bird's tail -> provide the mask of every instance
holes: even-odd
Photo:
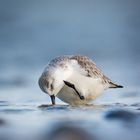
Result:
[[[110,85],[109,89],[110,88],[123,88],[123,86],[121,85],[116,84],[112,82],[109,83]]]

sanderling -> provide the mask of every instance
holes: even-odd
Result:
[[[61,100],[69,104],[74,105],[79,105],[86,104],[91,101],[95,99],[102,94],[102,93],[105,89],[112,88],[122,88],[123,86],[116,84],[109,79],[109,78],[105,76],[92,60],[85,56],[76,55],[72,56],[67,55],[69,56],[61,56],[51,60],[45,69],[38,81],[39,85],[43,92],[47,93],[51,98],[52,103],[54,106],[55,102],[55,97],[57,97]]]

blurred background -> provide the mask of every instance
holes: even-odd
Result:
[[[38,79],[50,59],[60,55],[77,54],[85,55],[93,59],[106,75],[116,82],[123,85],[126,88],[119,90],[109,91],[98,100],[103,102],[103,99],[110,101],[125,101],[129,104],[139,102],[140,96],[139,97],[140,86],[139,88],[140,80],[140,67],[139,63],[140,59],[140,0],[0,0],[0,97],[1,103],[9,102],[15,104],[35,104],[39,105],[43,103],[50,103],[50,100],[48,96],[42,93],[38,86]],[[118,98],[118,93],[123,96],[119,97]],[[123,98],[124,95],[130,98]],[[6,116],[4,111],[3,113],[4,117]],[[63,103],[58,100],[61,105]]]
[[[136,88],[140,83],[140,75],[139,73],[140,69],[139,65],[140,55],[140,0],[109,0],[105,1],[101,0],[58,0],[39,0],[0,0],[0,91],[2,96],[3,92],[8,92],[8,94],[13,95],[7,90],[13,91],[22,88],[24,85],[24,90],[31,86],[40,92],[37,88],[37,84],[38,78],[42,72],[49,60],[59,55],[74,54],[80,54],[88,56],[94,60],[101,69],[103,69],[103,72],[115,81],[127,87]],[[18,93],[20,97],[22,94]]]

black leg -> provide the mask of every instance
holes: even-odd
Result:
[[[75,85],[69,82],[65,81],[63,82],[69,87],[75,90],[75,91],[78,95],[81,100],[84,100],[85,99],[84,96],[80,95],[80,94],[75,87]]]

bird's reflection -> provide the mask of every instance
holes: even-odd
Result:
[[[105,108],[109,106],[107,105],[96,105],[92,104],[80,105],[73,106],[67,105],[54,105],[48,104],[45,104],[38,106],[38,108],[44,110],[44,109],[47,110],[55,110],[59,109],[57,110],[61,109],[64,110],[71,109],[75,110],[73,109],[84,109],[82,110],[86,109],[90,109],[97,110],[105,109]]]

